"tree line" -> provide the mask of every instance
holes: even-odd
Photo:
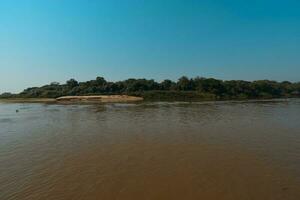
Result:
[[[300,97],[300,82],[296,82],[294,83],[287,81],[280,82],[267,80],[249,81],[237,80],[224,81],[219,79],[198,77],[190,78],[183,76],[176,81],[168,80],[168,79],[161,82],[157,82],[152,79],[128,79],[123,81],[111,82],[106,80],[102,77],[98,77],[94,80],[83,82],[79,82],[74,79],[70,79],[63,84],[57,82],[53,82],[47,85],[40,87],[31,87],[18,94],[4,93],[0,96],[2,98],[56,98],[61,96],[76,95],[89,95],[124,94],[140,96],[144,97],[146,99],[173,99],[182,100],[220,99],[246,99],[265,98],[296,97]]]

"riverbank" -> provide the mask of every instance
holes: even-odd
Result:
[[[56,97],[56,101],[61,102],[94,102],[92,101],[101,102],[132,102],[141,101],[144,99],[141,97],[132,96],[124,95],[94,95],[92,96],[65,96],[57,98]]]
[[[56,99],[52,98],[0,98],[0,102],[7,103],[53,103],[57,102]]]
[[[133,92],[129,93],[129,95],[142,97],[147,101],[184,101],[188,102],[217,101],[238,101],[259,100],[281,99],[294,98],[300,98],[300,96],[298,95],[269,95],[263,94],[256,96],[252,96],[242,95],[242,94],[234,96],[224,95],[218,95],[210,93],[206,93],[193,91],[143,91],[139,92]]]
[[[268,102],[280,102],[284,101],[284,102],[295,99],[300,99],[296,97],[282,98],[268,98],[262,99],[264,98],[250,99],[223,99],[195,98],[175,98],[165,99],[163,98],[159,99],[153,98],[155,99],[134,96],[120,95],[100,95],[98,96],[67,96],[56,98],[0,98],[0,103],[38,103],[61,104],[78,104],[76,103],[82,104],[105,103],[119,103],[142,102],[140,101],[149,102],[191,102],[212,103],[217,102],[222,103],[236,103],[247,102],[251,103]]]
[[[107,103],[126,102],[134,102],[141,101],[144,99],[141,97],[132,96],[124,95],[95,95],[93,96],[65,96],[57,98],[4,98],[0,99],[0,102],[11,103]]]

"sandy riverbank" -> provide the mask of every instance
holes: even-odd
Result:
[[[15,103],[71,103],[75,102],[94,103],[99,102],[103,103],[118,102],[132,102],[141,101],[144,99],[141,97],[132,96],[124,95],[96,95],[92,96],[65,96],[57,98],[18,98],[4,99],[0,99],[0,102]]]
[[[2,98],[1,100],[0,98],[0,102],[7,103],[53,103],[51,102],[55,103],[56,101],[56,99],[52,98]]]
[[[81,101],[83,102],[90,101],[109,102],[125,102],[140,101],[144,99],[141,97],[132,96],[124,95],[97,95],[95,96],[65,96],[57,98],[56,101],[62,102],[66,102],[66,101],[70,102],[74,102]]]

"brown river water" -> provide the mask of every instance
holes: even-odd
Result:
[[[239,102],[214,102],[192,103],[148,102],[133,104],[64,105],[46,104],[20,104],[0,103],[0,200],[147,200],[183,200],[194,199],[217,200],[281,200],[300,199],[300,100],[286,100]]]

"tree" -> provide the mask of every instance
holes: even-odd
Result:
[[[240,80],[224,81],[212,78],[206,78],[198,77],[191,79],[185,76],[183,76],[176,82],[167,79],[159,83],[158,83],[152,79],[128,79],[123,81],[113,82],[108,82],[102,77],[98,77],[94,80],[79,83],[74,79],[69,79],[66,83],[61,85],[57,82],[52,82],[51,84],[38,87],[27,88],[22,92],[18,94],[3,93],[0,97],[5,98],[19,97],[24,98],[53,98],[68,95],[82,95],[105,94],[134,94],[146,97],[168,99],[195,99],[199,98],[222,99],[271,98],[276,97],[300,97],[300,82],[293,83],[287,81],[279,82],[267,80],[262,80],[250,82]]]
[[[182,76],[181,79],[180,77],[177,83],[177,87],[180,91],[181,90],[185,91],[190,90],[192,89],[192,85],[190,81],[186,76]]]
[[[10,98],[14,97],[14,94],[7,92],[3,93],[0,95],[0,98]]]
[[[53,86],[59,86],[61,84],[58,82],[51,82],[50,85]]]
[[[199,76],[193,79],[194,86],[194,89],[200,92],[205,92],[203,86],[204,88],[203,83],[205,80],[205,78],[199,77]]]
[[[220,80],[218,80],[213,78],[209,78],[207,79],[203,79],[202,82],[202,87],[204,92],[215,94],[220,96],[221,95],[225,92],[225,88],[222,81]]]
[[[174,89],[174,87],[176,84],[170,80],[168,79],[165,80],[160,83],[159,89],[160,88],[162,90],[170,90]]]
[[[66,84],[69,88],[73,88],[79,85],[77,81],[75,79],[71,79],[67,81]]]
[[[107,83],[105,79],[102,77],[97,77],[96,79],[96,83],[98,86],[102,86],[106,84]]]

